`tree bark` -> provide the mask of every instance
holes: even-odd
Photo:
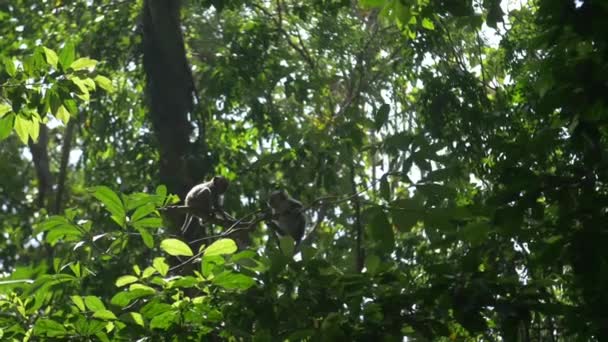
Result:
[[[186,57],[184,43],[181,31],[180,10],[180,1],[172,0],[145,0],[143,8],[143,59],[144,69],[147,77],[146,94],[150,117],[159,146],[160,158],[159,172],[161,182],[167,185],[168,189],[183,198],[189,187],[194,183],[187,164],[187,153],[190,147],[189,137],[193,131],[187,115],[193,111],[193,86],[192,75]]]
[[[48,148],[48,129],[45,124],[40,124],[39,136],[37,142],[29,141],[29,146],[35,168],[38,181],[38,191],[37,204],[39,208],[47,208],[47,202],[48,198],[51,193],[53,183],[47,146]]]

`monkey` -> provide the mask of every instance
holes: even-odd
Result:
[[[181,229],[182,233],[185,233],[191,223],[193,216],[196,216],[202,219],[213,217],[218,213],[225,219],[227,214],[223,211],[223,204],[224,194],[229,186],[229,182],[224,176],[214,176],[211,180],[194,186],[187,194],[185,200],[185,207],[190,209],[186,216],[184,223]]]
[[[271,209],[273,218],[271,222],[278,228],[277,231],[282,236],[287,234],[291,236],[298,245],[304,234],[306,223],[306,218],[303,212],[304,207],[302,203],[293,198],[284,190],[278,190],[271,193],[267,204]]]

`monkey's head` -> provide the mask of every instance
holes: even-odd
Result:
[[[212,180],[213,185],[214,189],[218,194],[222,194],[225,193],[229,185],[229,182],[225,177],[221,176],[214,176]]]
[[[288,201],[290,197],[288,193],[283,189],[281,190],[277,190],[272,192],[269,197],[268,204],[271,208],[275,210],[280,212],[284,211],[287,207],[289,203]]]

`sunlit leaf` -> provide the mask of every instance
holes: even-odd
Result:
[[[216,241],[206,248],[204,254],[206,256],[210,256],[228,254],[232,254],[238,250],[236,243],[232,239],[228,239],[224,238],[225,239],[220,239]]]
[[[55,51],[49,48],[45,47],[43,47],[43,48],[46,58],[47,63],[55,68],[57,67],[58,60],[59,60],[57,55]]]
[[[112,86],[112,81],[108,78],[104,76],[100,75],[97,75],[94,79],[97,84],[103,89],[110,93],[114,91],[113,84]]]
[[[91,68],[94,68],[98,62],[97,60],[91,59],[87,57],[77,59],[70,64],[70,68],[74,69],[75,70],[79,70]]]
[[[96,311],[105,309],[105,306],[99,297],[93,296],[86,296],[85,298],[84,296],[84,301],[87,308],[92,311]]]
[[[255,283],[255,280],[252,278],[243,274],[228,272],[224,272],[213,278],[212,282],[216,285],[220,286],[227,289],[236,289],[245,290],[256,284]]]
[[[107,211],[111,213],[118,221],[119,225],[124,226],[125,218],[126,214],[125,209],[122,202],[116,193],[109,188],[105,186],[99,186],[92,188],[93,196],[103,203],[105,206]]]
[[[93,313],[93,317],[98,318],[105,320],[113,320],[117,319],[117,318],[112,311],[105,309],[101,309],[103,310],[98,310]]]
[[[169,266],[166,262],[165,258],[163,257],[156,257],[158,258],[154,258],[153,263],[154,268],[163,276],[166,276],[169,270]]]
[[[193,252],[187,244],[179,240],[175,239],[166,239],[161,242],[160,246],[167,254],[174,256],[192,256]]]
[[[116,280],[115,284],[117,287],[121,287],[138,281],[138,278],[134,276],[130,275],[125,275],[120,277]]]

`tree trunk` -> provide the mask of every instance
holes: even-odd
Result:
[[[145,0],[143,8],[143,60],[147,81],[146,97],[154,132],[158,141],[160,153],[160,179],[162,183],[166,184],[171,192],[179,194],[181,198],[193,183],[192,177],[189,173],[186,159],[192,127],[188,119],[188,114],[193,110],[193,86],[192,77],[186,57],[184,43],[180,27],[180,1],[172,0]]]

